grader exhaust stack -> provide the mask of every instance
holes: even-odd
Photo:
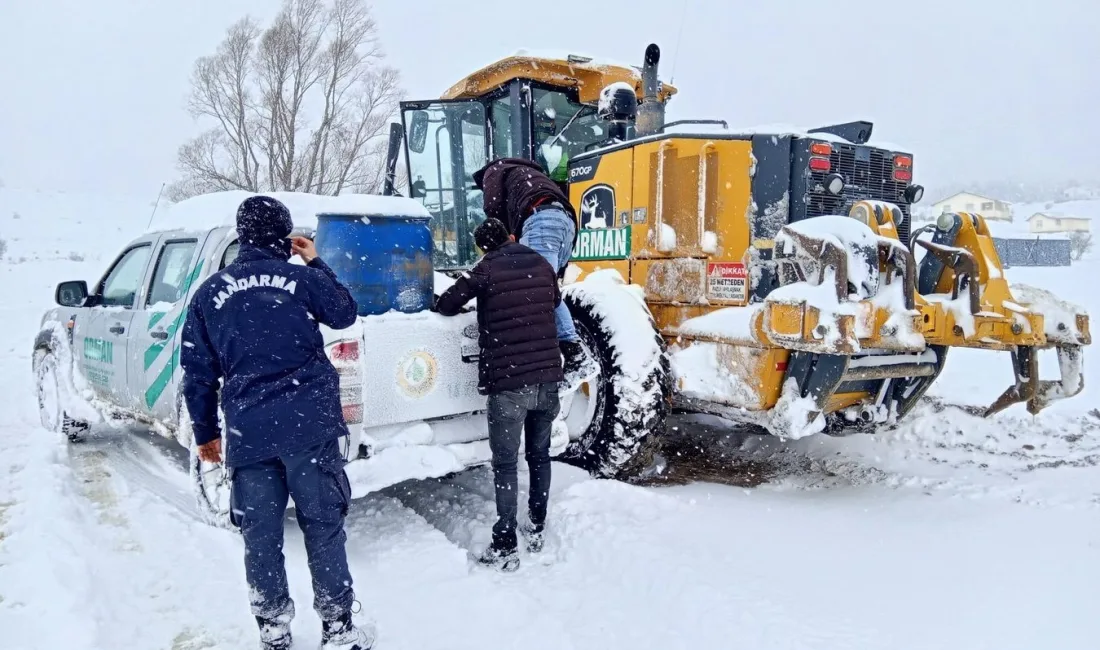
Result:
[[[660,59],[660,48],[655,44],[650,44],[646,49],[641,76],[643,93],[642,102],[639,107],[636,125],[636,137],[644,137],[660,133],[663,129],[665,122],[665,107],[659,96],[658,66]]]

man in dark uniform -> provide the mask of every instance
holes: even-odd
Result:
[[[530,522],[522,529],[532,553],[541,550],[548,503],[551,473],[549,452],[553,423],[559,411],[559,383],[564,378],[555,322],[555,308],[562,300],[554,268],[537,252],[511,240],[506,225],[495,219],[488,219],[475,230],[475,242],[486,255],[439,297],[435,310],[444,316],[455,316],[468,301],[476,298],[480,350],[479,365],[479,391],[488,395],[488,422],[498,520],[494,526],[492,543],[479,562],[508,571],[517,569],[518,453],[522,435],[530,477],[528,512]]]
[[[246,576],[250,587],[252,612],[258,623],[264,649],[283,650],[291,646],[290,624],[295,612],[288,588],[283,556],[284,520],[289,497],[293,497],[299,526],[303,532],[315,595],[314,606],[323,623],[323,650],[370,650],[374,637],[352,623],[354,595],[346,556],[344,522],[351,496],[338,439],[349,434],[342,413],[337,372],[325,355],[319,324],[342,330],[355,322],[358,308],[352,296],[317,254],[312,242],[304,238],[289,239],[293,224],[287,207],[272,197],[253,196],[241,203],[236,216],[241,248],[235,262],[203,283],[192,299],[182,337],[183,392],[200,457],[207,462],[222,462],[221,429],[218,419],[219,393],[226,420],[226,466],[231,476],[231,518],[244,535]],[[308,265],[289,264],[291,253],[298,254]]]

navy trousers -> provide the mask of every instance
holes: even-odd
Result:
[[[351,577],[346,556],[344,523],[350,502],[351,490],[344,468],[345,462],[336,439],[301,452],[235,468],[231,480],[231,520],[242,530],[245,546],[245,566],[253,615],[266,619],[294,615],[294,605],[289,593],[283,552],[285,515],[289,496],[294,499],[297,521],[303,533],[314,593],[314,608],[323,620],[333,620],[350,611],[354,600]]]

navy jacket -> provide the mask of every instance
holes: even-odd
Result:
[[[227,424],[225,458],[226,466],[237,467],[292,453],[348,434],[342,411],[338,375],[326,355],[318,322],[334,329],[345,329],[357,320],[357,302],[324,262],[318,258],[306,266],[289,264],[287,253],[274,249],[243,245],[235,262],[201,284],[191,302],[182,337],[181,364],[184,372],[182,389],[198,446],[219,438],[219,380],[224,380],[220,397]]]

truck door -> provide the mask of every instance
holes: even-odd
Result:
[[[102,398],[114,405],[127,407],[131,403],[127,380],[129,347],[128,343],[135,307],[140,299],[152,252],[159,237],[152,236],[134,241],[116,260],[91,293],[87,307],[77,318],[73,329],[74,354],[92,388]]]
[[[190,291],[196,287],[203,276],[203,263],[200,255],[201,245],[207,234],[197,235],[181,235],[177,237],[164,237],[156,249],[152,271],[144,298],[134,313],[130,342],[133,347],[129,356],[129,367],[131,407],[161,420],[169,421],[175,416],[181,334],[188,311]]]

